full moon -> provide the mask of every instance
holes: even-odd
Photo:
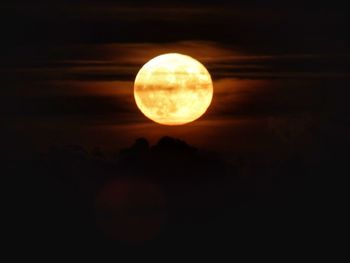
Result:
[[[158,56],[147,62],[139,71],[136,77],[134,85],[134,95],[137,106],[145,116],[157,123],[165,125],[182,125],[194,121],[204,114],[212,101],[213,93],[213,85],[211,77],[207,69],[200,62],[189,56],[176,53],[170,53]]]

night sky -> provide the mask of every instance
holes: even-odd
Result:
[[[323,191],[313,189],[324,175],[331,177],[343,173],[348,156],[349,130],[349,98],[350,58],[347,8],[339,1],[235,1],[49,1],[23,1],[13,0],[0,4],[1,54],[0,67],[1,83],[0,116],[2,120],[0,153],[6,164],[4,170],[10,180],[8,188],[18,199],[6,202],[23,216],[30,215],[19,235],[26,230],[50,240],[72,240],[89,239],[107,244],[110,251],[122,247],[151,249],[164,248],[186,243],[213,245],[250,242],[247,232],[252,239],[262,241],[267,234],[285,233],[282,239],[299,230],[299,242],[318,212],[309,208],[320,208]],[[147,119],[136,106],[133,94],[133,83],[138,70],[154,56],[172,52],[189,55],[203,63],[211,74],[214,86],[214,98],[207,112],[198,120],[183,126],[162,126]],[[140,218],[145,225],[131,234],[127,231],[134,224],[130,218],[118,221],[115,229],[99,223],[99,200],[109,200],[111,206],[118,207],[112,200],[123,199],[126,191],[131,196],[153,196],[145,206],[149,210],[149,203],[167,211],[160,217]],[[160,235],[140,234],[157,220],[161,221],[165,218]],[[139,235],[148,240],[139,246]],[[275,223],[276,211],[284,212]],[[21,203],[27,197],[32,207]],[[233,241],[226,236],[238,237]]]

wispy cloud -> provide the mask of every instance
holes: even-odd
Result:
[[[64,48],[58,56],[52,58],[49,66],[56,69],[60,73],[60,78],[66,79],[89,80],[127,80],[132,81],[142,65],[155,56],[165,53],[181,53],[189,55],[201,61],[210,71],[214,79],[229,78],[267,78],[310,77],[312,78],[326,76],[335,77],[347,74],[347,69],[340,67],[331,71],[327,65],[335,60],[339,60],[341,55],[344,61],[350,60],[350,56],[346,54],[323,55],[324,54],[264,54],[258,53],[253,55],[233,46],[229,46],[214,42],[204,41],[179,41],[181,42],[161,43],[121,43],[99,44],[72,45]]]
[[[3,70],[8,76],[21,74],[21,78],[17,78],[10,91],[16,96],[20,93],[22,97],[20,106],[22,111],[38,115],[51,115],[57,118],[59,114],[64,115],[80,115],[94,123],[97,116],[104,115],[103,123],[108,122],[114,123],[116,115],[121,124],[130,120],[139,121],[140,114],[136,109],[133,94],[133,81],[139,69],[150,59],[160,54],[176,52],[189,55],[199,60],[209,69],[214,81],[214,99],[205,118],[212,120],[223,118],[267,117],[284,114],[299,113],[305,111],[310,103],[314,105],[321,105],[324,96],[314,89],[319,89],[325,79],[349,78],[346,70],[341,63],[337,72],[333,67],[330,71],[327,63],[337,60],[339,65],[339,55],[305,54],[277,54],[261,53],[251,54],[234,47],[211,41],[193,41],[186,41],[163,43],[120,43],[98,44],[72,44],[58,48],[46,64],[28,68],[12,68]],[[347,61],[348,56],[343,56],[342,60]],[[312,90],[319,96],[312,96]],[[294,80],[303,80],[298,82]]]

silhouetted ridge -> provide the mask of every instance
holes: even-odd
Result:
[[[120,166],[123,171],[129,174],[156,177],[196,177],[220,176],[225,174],[225,162],[219,158],[216,154],[203,152],[181,140],[166,136],[160,139],[156,144],[150,147],[148,142],[145,138],[140,138],[129,148],[123,149],[120,153]]]
[[[120,152],[119,158],[122,160],[128,161],[132,161],[139,160],[143,158],[149,154],[150,146],[149,147],[149,142],[144,138],[138,138],[132,146],[128,148],[122,149]]]
[[[152,151],[155,152],[159,152],[166,153],[164,152],[182,153],[186,153],[186,154],[190,153],[194,153],[198,150],[196,148],[189,145],[184,141],[166,136],[160,139],[156,145],[152,147]]]

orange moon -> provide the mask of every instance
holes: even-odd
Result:
[[[207,69],[200,62],[189,56],[176,53],[170,53],[158,56],[147,62],[139,71],[136,77],[134,85],[134,95],[137,106],[145,116],[157,123],[165,125],[182,125],[194,121],[203,115],[211,103],[213,95],[213,85],[211,77]]]

